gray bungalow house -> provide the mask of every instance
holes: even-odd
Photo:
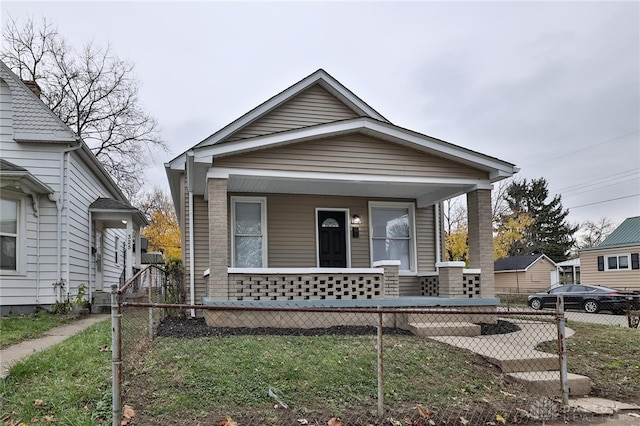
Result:
[[[84,286],[87,302],[109,301],[110,285],[132,276],[135,267],[139,267],[140,227],[147,224],[147,219],[133,207],[84,142],[47,107],[32,90],[0,60],[0,310],[2,314],[33,311],[37,307],[48,308],[56,303],[75,298],[80,286]]]
[[[165,166],[182,233],[184,264],[187,269],[191,300],[197,303],[275,303],[279,301],[351,306],[382,305],[400,300],[410,304],[421,298],[435,304],[486,303],[495,305],[491,213],[491,184],[514,174],[518,170],[513,164],[394,125],[321,68],[279,93],[170,161]],[[461,262],[443,262],[443,236],[441,202],[466,193],[468,207],[470,256],[469,269]]]

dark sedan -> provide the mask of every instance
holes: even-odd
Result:
[[[528,297],[528,305],[534,309],[551,308],[555,308],[557,297],[561,295],[564,296],[564,301],[565,309],[582,309],[589,313],[595,313],[601,310],[607,310],[617,314],[626,312],[628,300],[632,309],[640,309],[640,295],[632,292],[626,292],[611,288],[594,285],[563,285],[551,289],[545,292],[533,294]]]

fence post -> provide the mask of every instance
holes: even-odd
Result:
[[[377,380],[378,388],[378,405],[377,409],[378,417],[380,418],[384,415],[383,388],[383,319],[382,312],[379,312],[378,314],[377,347],[378,345],[378,382]]]
[[[560,366],[560,374],[562,397],[562,404],[564,408],[568,406],[569,393],[568,374],[568,363],[566,341],[565,319],[564,300],[563,296],[557,296],[556,313],[558,336],[558,350]]]
[[[153,339],[153,325],[154,321],[153,314],[153,308],[149,306],[148,311],[148,337],[151,342]],[[148,302],[153,304],[152,283],[150,274],[155,273],[155,269],[151,269],[151,267],[146,271],[149,275],[149,279],[147,280],[148,286]]]
[[[118,285],[111,285],[111,314],[112,336],[112,426],[119,426],[121,418],[121,369],[122,365],[121,360],[121,338],[122,334],[121,325],[121,320],[118,292]]]

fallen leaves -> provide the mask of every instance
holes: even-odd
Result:
[[[496,414],[496,421],[502,424],[506,424],[506,419],[505,421],[504,417],[499,414]]]
[[[220,426],[238,426],[238,425],[232,418],[227,416],[226,418],[221,420],[218,422]]]
[[[336,417],[332,417],[328,422],[328,426],[343,426],[343,424],[340,418]]]
[[[125,417],[121,420],[120,425],[123,426],[129,425],[129,424],[135,415],[135,411],[134,411],[133,407],[130,406],[125,404],[123,410],[123,417]]]

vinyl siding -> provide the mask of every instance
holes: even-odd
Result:
[[[581,284],[600,285],[626,290],[640,291],[640,270],[632,270],[598,271],[597,262],[598,256],[607,256],[640,253],[640,245],[621,248],[611,248],[592,251],[580,252],[580,262]]]
[[[204,271],[209,268],[209,248],[208,205],[203,196],[194,196],[194,254],[195,303],[201,303],[203,297],[207,296],[207,282],[203,275]],[[185,267],[185,275],[186,291],[187,301],[190,297],[189,280],[189,276],[191,268],[190,257],[190,249],[189,242],[190,238],[189,196],[186,186],[186,180],[183,176],[182,181],[182,197],[184,208],[184,214],[183,227],[181,230],[183,238],[182,241],[183,264]]]
[[[90,229],[88,212],[90,204],[100,197],[114,197],[92,172],[88,165],[81,160],[77,152],[72,152],[69,158],[67,173],[67,191],[66,208],[63,213],[64,228],[69,242],[68,258],[69,270],[68,279],[74,287],[89,282],[89,274],[91,274],[91,282],[95,284],[94,262],[89,263],[89,255],[93,239],[88,237]],[[112,284],[118,284],[125,265],[122,247],[126,239],[126,230],[120,229],[106,228],[103,232],[103,289],[109,289]],[[120,242],[118,263],[115,262],[116,256],[116,237]]]
[[[61,222],[62,236],[60,248],[57,244],[58,211],[56,204],[45,195],[39,196],[39,211],[37,216],[30,196],[21,195],[21,219],[26,234],[20,236],[21,243],[25,244],[26,266],[19,274],[0,273],[0,297],[3,306],[45,304],[51,304],[56,302],[53,284],[62,278],[65,282],[65,290],[75,295],[79,284],[87,284],[94,265],[89,259],[90,247],[88,210],[89,204],[99,197],[113,197],[106,186],[99,181],[91,167],[83,162],[77,151],[68,154],[64,200]],[[12,77],[8,77],[4,68],[0,67],[2,72],[0,88],[0,150],[2,158],[24,168],[54,191],[56,195],[60,194],[62,149],[68,147],[66,143],[48,143],[49,138],[73,140],[73,133],[51,113],[43,103]],[[124,242],[124,230],[105,231],[105,285],[108,279],[118,279],[122,270],[109,265],[108,261],[114,258],[113,243],[115,237],[119,232]],[[30,135],[37,143],[16,143],[13,135],[19,132]],[[61,260],[60,276],[57,275],[57,259],[59,253]]]
[[[538,291],[547,289],[552,286],[550,275],[551,272],[556,270],[556,267],[546,259],[542,258],[529,267],[528,271],[514,272],[500,272],[494,274],[496,292],[525,292]]]
[[[317,84],[310,87],[293,98],[243,128],[229,137],[226,141],[230,141],[264,135],[299,128],[359,117],[356,113],[320,86]]]
[[[363,198],[302,195],[294,196],[287,194],[269,194],[267,198],[268,240],[268,267],[317,267],[316,216],[316,208],[337,209],[349,209],[349,215],[358,214],[362,220],[359,238],[352,238],[349,232],[351,248],[351,266],[355,268],[365,268],[372,267],[369,260],[367,199]]]
[[[486,173],[409,148],[360,134],[355,133],[338,137],[303,142],[293,145],[215,159],[213,167],[316,172],[383,175],[396,176],[486,179]]]

